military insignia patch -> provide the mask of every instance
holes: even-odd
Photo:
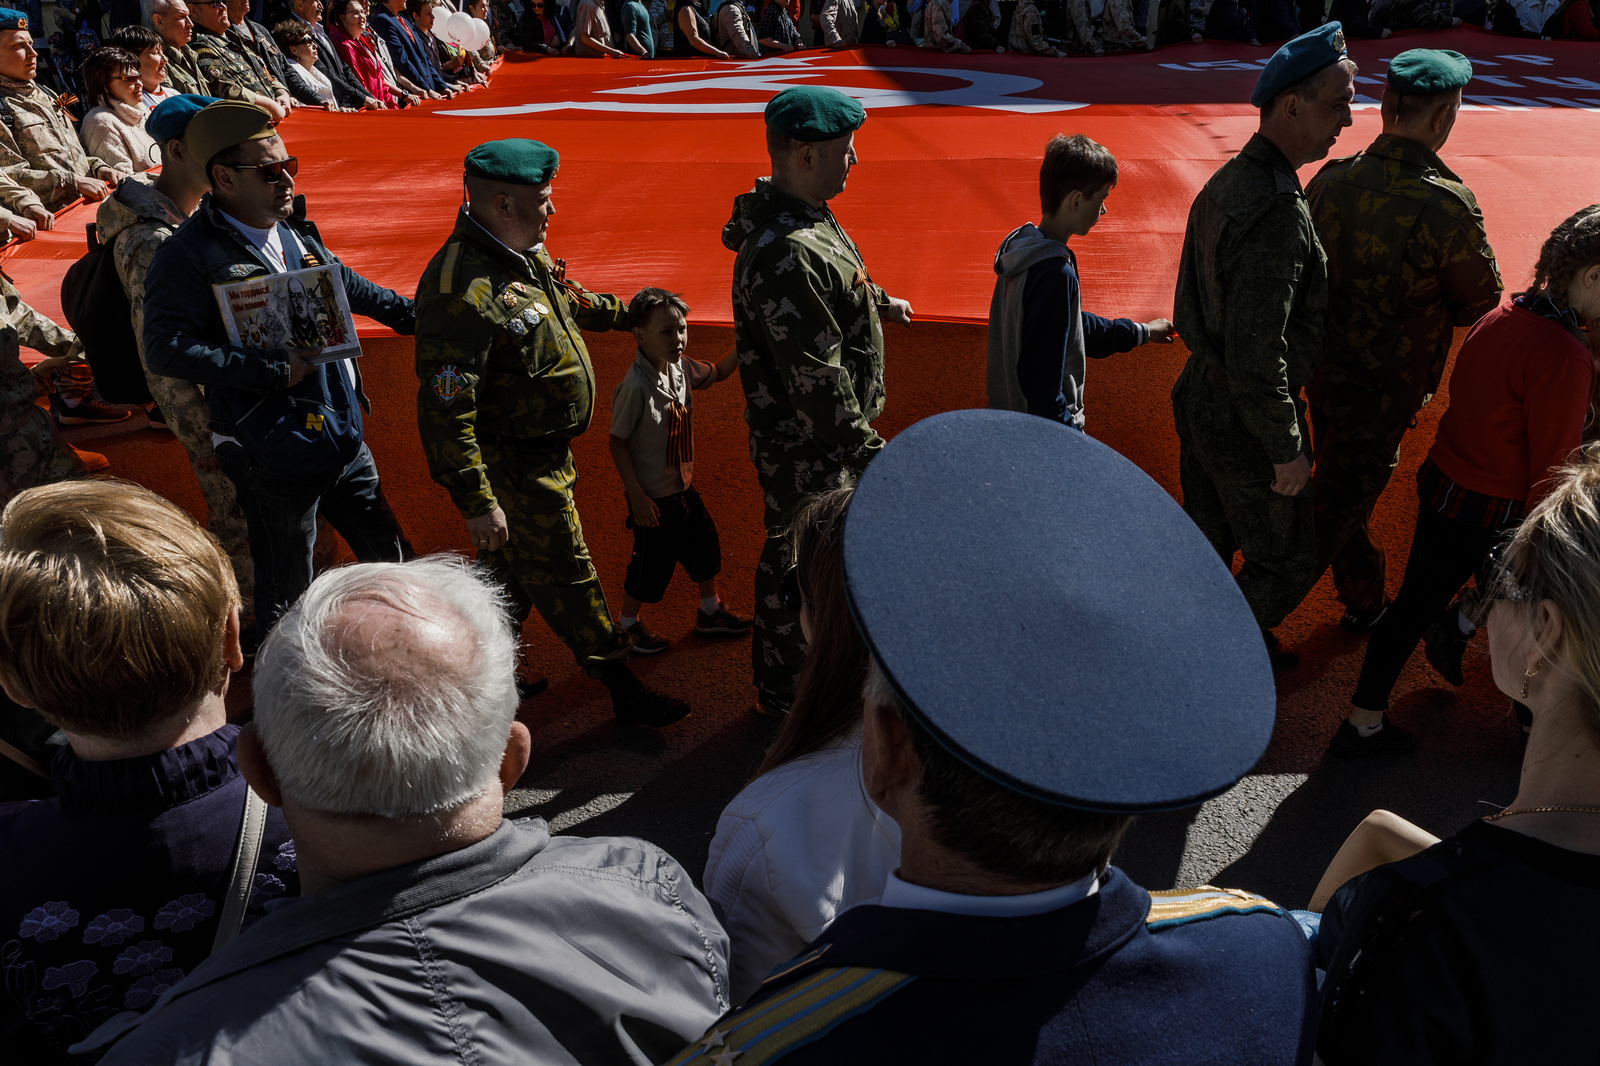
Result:
[[[527,333],[527,326],[520,317],[509,320],[508,325],[509,330],[516,336],[521,337]]]
[[[1333,48],[1342,55],[1347,52],[1347,48],[1345,38],[1342,30],[1335,32],[1332,41]]]
[[[28,22],[26,17],[17,18],[17,30],[28,30]]]
[[[444,365],[431,378],[432,389],[444,404],[449,405],[466,388],[463,376],[455,365]]]
[[[480,277],[472,280],[463,295],[464,299],[475,308],[482,311],[492,294],[492,287],[487,279]]]

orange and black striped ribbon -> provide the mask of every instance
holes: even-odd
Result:
[[[681,465],[692,461],[692,433],[690,412],[683,404],[673,401],[668,405],[666,465]]]

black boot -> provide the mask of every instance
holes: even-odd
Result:
[[[624,660],[616,659],[607,661],[595,669],[593,675],[607,687],[611,695],[614,713],[619,721],[627,724],[659,728],[678,722],[689,714],[691,709],[686,701],[655,692],[638,679],[628,668]]]

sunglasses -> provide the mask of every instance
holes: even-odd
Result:
[[[1496,601],[1527,602],[1532,598],[1531,590],[1523,586],[1512,572],[1505,558],[1505,553],[1509,542],[1503,542],[1491,549],[1477,578],[1477,586],[1472,595],[1463,597],[1462,611],[1475,626],[1485,625],[1491,608]]]
[[[264,164],[246,165],[229,165],[231,169],[238,169],[259,170],[263,181],[268,184],[277,184],[282,181],[285,173],[292,179],[297,175],[298,167],[298,158],[292,156],[285,159]]]
[[[801,590],[798,565],[791,565],[782,575],[780,587],[780,597],[783,608],[790,613],[799,614],[804,601]]]

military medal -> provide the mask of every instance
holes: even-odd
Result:
[[[541,320],[542,316],[538,311],[531,307],[524,310],[519,317],[521,321],[525,322],[529,327],[536,326]]]
[[[510,319],[507,324],[509,329],[515,336],[520,337],[524,336],[527,331],[527,326],[520,317]]]
[[[550,315],[550,308],[543,302],[539,300],[535,300],[533,307],[541,316]]]
[[[527,290],[523,283],[519,282],[514,282],[510,285],[510,289],[519,295],[524,295]]]

